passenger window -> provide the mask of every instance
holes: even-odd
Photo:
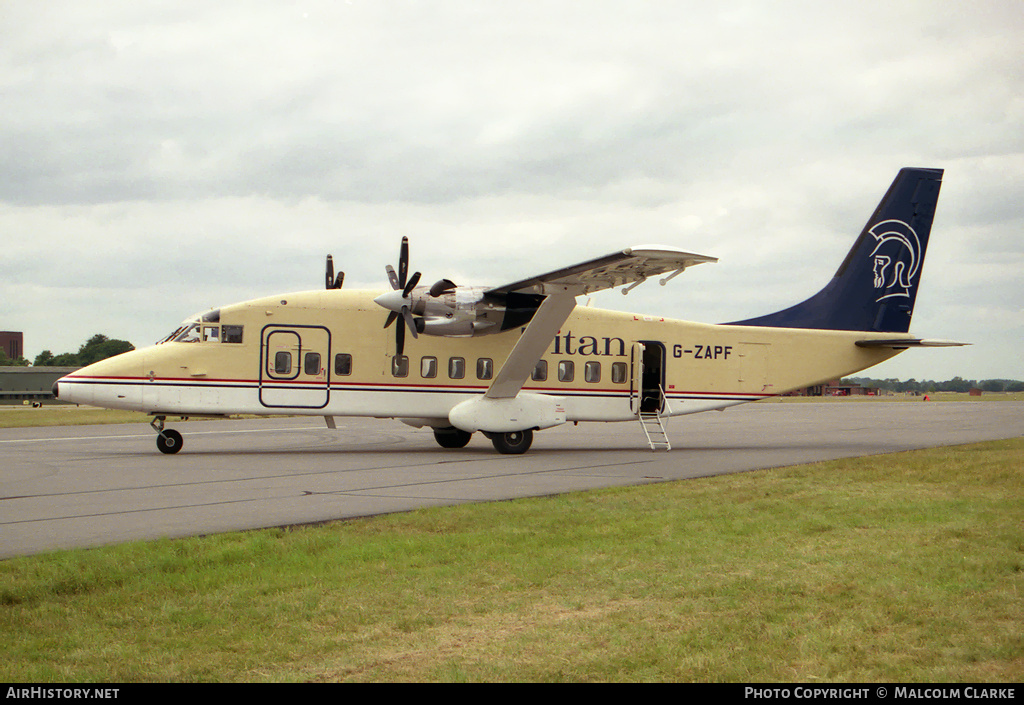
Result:
[[[574,362],[570,360],[561,360],[558,365],[558,380],[561,382],[572,382],[574,379]]]
[[[334,370],[336,375],[346,376],[352,373],[352,354],[336,354],[335,359]]]
[[[319,353],[306,353],[304,359],[304,373],[307,375],[319,375],[320,371],[320,361],[321,357]]]
[[[546,381],[548,376],[548,364],[546,360],[539,360],[536,365],[532,373],[531,377],[533,381]]]
[[[222,342],[227,343],[234,343],[239,344],[243,342],[243,326],[239,325],[224,325],[222,328]]]
[[[464,358],[460,357],[453,357],[449,359],[448,372],[449,379],[463,379],[465,376],[466,367]]]
[[[275,374],[283,376],[291,373],[292,365],[292,360],[291,353],[286,351],[281,351],[276,353],[275,358]]]
[[[624,384],[627,380],[627,366],[625,362],[616,362],[612,364],[611,377],[612,384]]]
[[[585,363],[585,381],[589,383],[598,383],[601,379],[601,364],[597,361],[589,361]]]
[[[437,375],[437,357],[423,357],[421,360],[421,368],[420,375],[424,378],[435,378]]]
[[[392,366],[392,373],[394,377],[407,377],[409,370],[409,360],[407,356],[401,355],[397,355],[393,357]]]
[[[477,378],[481,380],[488,380],[492,378],[493,374],[493,361],[489,358],[478,358],[477,363]]]

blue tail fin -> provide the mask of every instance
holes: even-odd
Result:
[[[941,183],[943,171],[938,169],[904,168],[899,173],[831,281],[817,294],[797,305],[765,316],[732,323],[733,325],[889,332],[908,332]]]

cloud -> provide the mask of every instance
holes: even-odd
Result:
[[[446,276],[468,283],[498,283],[637,243],[658,242],[720,257],[721,264],[696,268],[667,287],[641,287],[628,297],[601,294],[594,304],[710,321],[735,320],[796,302],[819,288],[834,270],[900,166],[944,167],[947,171],[914,327],[936,324],[952,338],[962,326],[986,339],[1007,340],[994,312],[1021,298],[1019,193],[1024,182],[1024,51],[1019,47],[1024,21],[1016,2],[810,3],[545,2],[541,4],[354,2],[178,3],[173,4],[41,2],[4,5],[0,14],[0,229],[5,251],[0,271],[9,327],[27,330],[27,348],[75,349],[101,322],[110,336],[156,339],[194,309],[271,292],[319,286],[323,256],[332,251],[352,286],[384,285],[383,265],[394,261],[402,234],[412,238],[414,263],[428,278]],[[1020,361],[1003,344],[988,358],[981,345],[956,359],[926,352],[885,364],[917,376],[1024,376]]]

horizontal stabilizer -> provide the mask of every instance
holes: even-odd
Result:
[[[897,339],[869,340],[856,341],[856,345],[860,347],[871,348],[887,348],[903,350],[912,347],[953,347],[970,345],[970,343],[938,339],[899,338]]]

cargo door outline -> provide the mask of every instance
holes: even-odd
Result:
[[[330,363],[331,335],[328,328],[320,326],[274,324],[265,326],[261,333],[259,388],[259,401],[266,408],[289,408],[322,409],[328,405],[330,398]],[[314,360],[311,355],[318,355],[319,362],[315,371],[310,369],[308,363]],[[284,365],[286,358],[290,364]]]

